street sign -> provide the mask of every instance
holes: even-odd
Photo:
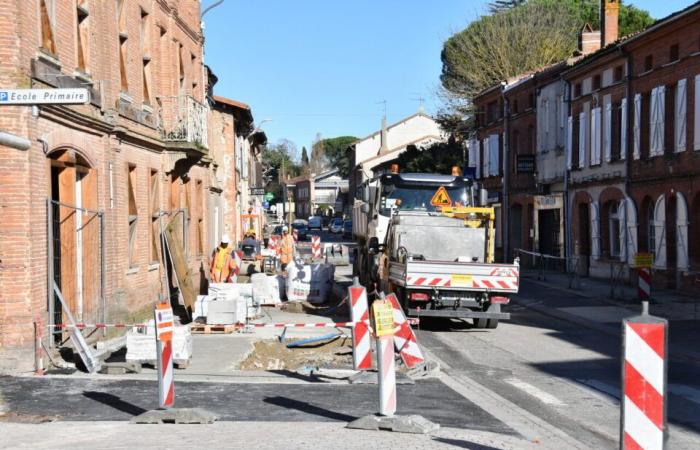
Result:
[[[634,257],[634,266],[637,268],[651,268],[652,264],[652,254],[647,252],[642,253],[636,253]]]
[[[50,104],[84,104],[89,102],[90,98],[87,88],[58,88],[56,89],[0,89],[0,105],[27,105]]]
[[[264,197],[267,202],[269,202],[273,200],[275,196],[274,195],[273,193],[269,192],[267,192]]]
[[[159,341],[169,341],[172,339],[173,331],[173,311],[169,304],[165,303],[158,303],[155,308],[155,319],[156,339]]]
[[[394,334],[394,317],[393,308],[390,302],[385,300],[376,300],[372,306],[375,328],[375,335],[378,337]]]
[[[264,188],[255,187],[251,187],[250,190],[250,195],[259,196],[263,196],[265,195],[265,191]]]
[[[452,206],[452,201],[449,196],[444,186],[441,186],[436,192],[432,198],[430,203],[434,206],[447,207]]]

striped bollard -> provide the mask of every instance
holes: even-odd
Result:
[[[638,295],[640,300],[647,300],[650,298],[651,288],[651,270],[648,268],[638,268]]]
[[[165,303],[156,304],[155,313],[156,341],[159,403],[159,408],[164,409],[171,408],[174,403],[174,385],[173,368],[172,349],[173,327],[173,313],[169,304]]]
[[[623,320],[623,358],[622,382],[624,395],[621,405],[621,427],[620,448],[624,450],[641,449],[664,449],[667,435],[666,417],[667,363],[668,321],[648,314],[648,302],[643,301],[643,315]]]
[[[321,240],[320,236],[312,236],[311,240],[312,242],[312,258],[315,259],[321,259]]]
[[[372,314],[376,339],[379,394],[379,414],[383,416],[393,416],[397,410],[395,365],[394,348],[394,316],[392,304],[385,299],[381,298],[373,303],[372,308]]]
[[[355,323],[352,331],[353,345],[353,366],[355,370],[367,370],[371,369],[371,353],[369,323],[369,313],[366,289],[360,285],[357,277],[355,277],[352,285],[348,288],[350,304],[351,321]]]
[[[412,368],[419,364],[423,363],[425,359],[419,346],[417,340],[409,322],[407,320],[395,294],[391,293],[385,298],[391,303],[393,310],[394,323],[399,327],[397,331],[394,335],[394,342],[399,353],[403,361],[408,368]]]

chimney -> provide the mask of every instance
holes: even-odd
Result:
[[[387,128],[386,117],[385,115],[382,119],[381,133],[380,134],[381,144],[379,152],[380,154],[384,153],[388,151],[387,136]]]
[[[579,50],[582,55],[587,55],[595,52],[601,48],[601,31],[593,31],[593,30],[590,24],[586,24],[582,29],[579,35]],[[608,0],[601,0],[606,1]]]
[[[600,9],[601,46],[604,47],[618,40],[619,26],[618,22],[619,16],[620,0],[601,0]]]

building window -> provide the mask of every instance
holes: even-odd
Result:
[[[149,14],[141,8],[140,31],[141,48],[142,58],[142,70],[143,102],[150,105],[152,102],[151,96],[152,96],[151,66],[150,23]]]
[[[126,0],[119,0],[118,5],[118,14],[119,40],[119,59],[120,81],[120,85],[121,91],[126,93],[129,89],[127,71],[127,49],[128,37],[126,23]]]
[[[612,105],[610,130],[606,131],[610,137],[611,160],[616,161],[621,159],[622,129],[622,108],[620,102],[614,102]]]
[[[535,97],[533,93],[529,93],[531,94],[528,94],[528,107],[529,109],[533,109],[535,106]]]
[[[55,35],[54,31],[55,9],[55,0],[40,0],[41,31],[41,48],[53,55],[56,55]]]
[[[514,114],[518,114],[519,110],[519,106],[518,101],[516,98],[513,102],[512,113]]]
[[[599,90],[601,87],[601,76],[599,75],[595,75],[593,78],[593,90]]]
[[[159,225],[160,199],[159,179],[157,170],[151,169],[150,171],[149,186],[149,209],[151,217],[151,222],[149,230],[149,240],[151,244],[150,249],[150,260],[152,264],[159,261],[158,243],[159,239],[160,229]]]
[[[581,83],[576,83],[574,87],[574,97],[580,97],[582,94],[582,87]]]
[[[653,56],[651,55],[647,55],[644,60],[644,73],[653,69]]]
[[[674,44],[670,46],[669,55],[669,62],[674,62],[679,60],[679,46],[678,44]]]
[[[655,256],[656,245],[655,228],[655,217],[654,206],[652,202],[647,209],[647,240],[648,252]],[[652,259],[653,261],[654,257],[653,255]]]
[[[137,230],[138,214],[136,202],[135,188],[136,184],[136,166],[130,165],[128,167],[127,179],[128,199],[128,267],[131,268],[136,266],[137,243]]]
[[[76,18],[77,28],[76,32],[77,40],[77,54],[78,70],[86,73],[87,71],[89,55],[89,35],[88,20],[89,12],[87,8],[87,0],[79,0],[76,5]]]
[[[609,241],[610,257],[615,258],[620,258],[620,236],[621,227],[620,229],[621,222],[619,212],[620,203],[616,202],[610,202],[609,207],[609,217],[608,221],[609,225]]]
[[[487,117],[488,123],[496,122],[494,121],[498,120],[498,118],[498,103],[494,101],[487,104]]]
[[[613,80],[614,82],[618,82],[622,81],[623,75],[623,67],[624,66],[620,65],[616,67],[615,68],[613,74]]]
[[[194,54],[190,54],[190,64],[191,76],[192,84],[191,82],[192,90],[192,91],[193,96],[195,92],[198,85],[197,78],[198,80],[197,73],[197,69],[196,58]]]
[[[179,82],[179,95],[183,95],[185,92],[185,83],[186,79],[184,63],[183,56],[184,49],[183,44],[177,43],[177,59]]]

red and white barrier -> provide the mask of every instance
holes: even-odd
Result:
[[[638,268],[638,296],[640,300],[645,300],[649,299],[651,291],[651,270],[648,268]]]
[[[275,323],[253,324],[248,324],[252,327],[259,328],[328,328],[353,327],[357,324],[354,322],[323,322],[319,323]]]
[[[276,251],[278,246],[278,243],[281,238],[280,236],[276,235],[271,235],[268,240],[268,250]]]
[[[403,361],[407,367],[411,368],[425,361],[425,359],[420,348],[417,343],[417,340],[408,320],[407,320],[395,294],[392,293],[385,298],[391,303],[394,313],[394,323],[398,326],[398,330],[394,336],[394,342],[399,353]]]
[[[666,418],[665,396],[666,394],[667,348],[668,325],[667,320],[648,315],[647,311],[648,305],[645,301],[643,315],[628,319],[623,322],[623,335],[624,357],[622,378],[624,395],[621,405],[621,449],[663,449],[665,444]]]
[[[298,241],[298,234],[299,234],[297,229],[293,229],[292,233],[294,242],[296,244]]]
[[[358,283],[358,279],[355,279],[353,285],[348,288],[349,292],[351,319],[355,324],[353,331],[353,365],[355,370],[367,370],[371,369],[371,353],[369,319],[369,313],[366,289]]]
[[[379,393],[380,397],[379,404],[379,415],[392,416],[396,411],[397,406],[396,389],[395,361],[394,352],[394,341],[390,335],[377,338],[377,359],[379,383]]]
[[[312,247],[312,258],[315,259],[319,259],[322,257],[321,250],[321,240],[320,236],[313,236],[311,237]]]
[[[172,346],[174,322],[172,309],[168,303],[161,303],[155,305],[155,322],[157,357],[159,404],[159,408],[169,408],[173,406],[174,400],[173,353]]]

